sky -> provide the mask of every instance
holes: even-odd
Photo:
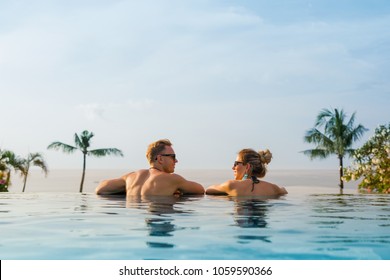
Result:
[[[323,109],[343,109],[349,117],[356,111],[356,124],[363,124],[368,130],[354,148],[360,147],[373,134],[376,127],[390,121],[390,2],[386,0],[275,0],[271,1],[259,0],[142,0],[62,0],[0,0],[0,103],[1,109],[0,148],[10,150],[23,157],[32,152],[42,152],[50,169],[77,169],[82,167],[82,152],[70,155],[46,149],[51,142],[58,141],[73,145],[74,134],[87,130],[94,133],[91,148],[119,148],[125,157],[87,158],[87,168],[110,169],[135,169],[148,167],[145,155],[148,144],[162,138],[170,139],[178,158],[177,169],[227,169],[231,167],[238,151],[243,148],[268,149],[274,154],[269,169],[338,169],[338,160],[334,155],[325,160],[311,160],[300,152],[315,147],[303,141],[304,133],[314,126],[316,116]]]

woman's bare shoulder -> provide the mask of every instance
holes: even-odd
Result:
[[[281,194],[287,194],[287,192],[285,188],[283,187],[281,187],[276,184],[270,182],[264,181],[261,182],[266,186],[268,186],[268,187],[273,189],[276,193]]]

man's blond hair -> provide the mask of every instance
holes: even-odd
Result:
[[[158,154],[159,154],[164,150],[166,146],[172,146],[172,143],[167,139],[162,139],[155,142],[151,143],[148,147],[146,154],[146,156],[150,164],[152,164],[156,159]]]

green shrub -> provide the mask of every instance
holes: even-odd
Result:
[[[344,180],[346,181],[362,179],[359,185],[359,189],[361,192],[376,193],[390,193],[390,123],[387,125],[382,125],[377,128],[374,135],[360,148],[355,151],[353,155],[354,160],[352,166],[345,169],[345,173]]]

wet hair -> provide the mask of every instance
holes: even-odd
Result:
[[[162,139],[155,142],[151,143],[148,147],[146,154],[147,159],[150,164],[154,162],[156,159],[157,155],[161,153],[165,148],[167,146],[172,146],[172,143],[167,139]]]
[[[265,176],[267,171],[266,167],[270,163],[272,158],[272,154],[268,149],[264,151],[260,150],[259,153],[252,149],[242,149],[238,154],[243,162],[244,165],[249,163],[251,167],[251,168],[248,175],[257,177],[261,178]]]

